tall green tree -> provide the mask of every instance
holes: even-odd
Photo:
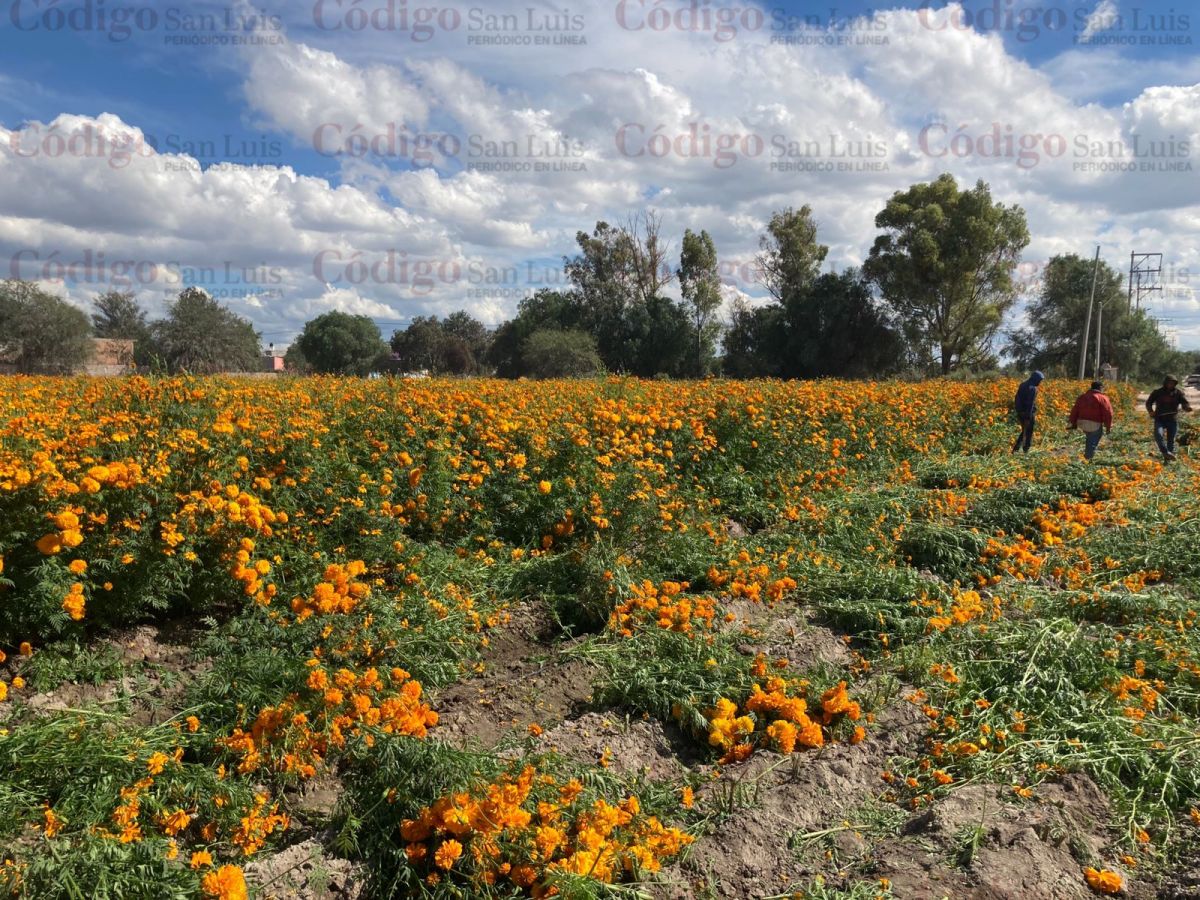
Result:
[[[151,364],[154,351],[151,328],[146,312],[137,301],[132,293],[112,290],[99,295],[93,300],[92,325],[95,336],[99,338],[132,340],[134,344],[134,362],[140,366]]]
[[[87,314],[64,300],[47,292],[34,283],[16,280],[0,281],[0,352],[22,372],[56,374],[76,371],[88,362],[92,352],[91,329]]]
[[[1077,375],[1085,323],[1087,319],[1095,261],[1075,254],[1065,254],[1053,257],[1045,268],[1040,291],[1028,307],[1028,327],[1010,333],[1006,352],[1023,368],[1034,368],[1071,375]],[[1101,362],[1116,365],[1121,373],[1133,376],[1176,368],[1178,356],[1153,320],[1145,312],[1129,309],[1123,274],[1102,260],[1096,270],[1095,297],[1085,371],[1092,373],[1095,362],[1098,308],[1103,308],[1100,348]]]
[[[492,334],[487,327],[464,311],[457,311],[441,321],[437,316],[415,317],[406,329],[394,332],[390,342],[392,349],[403,368],[408,371],[424,371],[434,374],[468,375],[481,373],[488,368]]]
[[[492,334],[484,324],[465,311],[459,310],[446,317],[442,322],[444,341],[442,353],[442,363],[444,370],[454,374],[479,374],[485,370]]]
[[[1013,273],[1021,252],[1030,240],[1022,208],[993,202],[988,186],[980,180],[973,189],[959,190],[953,176],[945,173],[933,182],[918,184],[893,195],[874,222],[884,232],[877,237],[863,270],[922,347],[932,350],[941,373],[946,375],[962,363],[985,350],[1017,296]]]
[[[541,329],[531,334],[524,342],[522,348],[525,373],[537,378],[555,378],[587,376],[604,372],[603,366],[596,348],[595,340],[587,333],[577,329]]]
[[[314,371],[314,367],[307,359],[297,344],[293,341],[287,350],[284,356],[284,363],[286,371],[290,374],[297,375],[305,375],[310,374]]]
[[[782,304],[772,303],[765,306],[752,307],[740,296],[733,304],[729,321],[723,336],[722,370],[725,375],[735,378],[776,377],[781,376],[786,346],[784,311]]]
[[[415,372],[423,371],[433,374],[441,373],[445,335],[440,320],[435,316],[417,316],[403,331],[395,330],[390,341],[391,348],[404,371]]]
[[[762,237],[757,261],[763,285],[777,302],[786,303],[790,296],[804,292],[817,276],[828,253],[828,247],[817,242],[817,226],[809,206],[805,205],[798,209],[788,208],[773,214]]]
[[[873,378],[894,374],[903,368],[907,354],[903,335],[874,300],[870,284],[863,279],[857,270],[849,269],[839,273],[826,273],[819,276],[803,292],[790,294],[783,308],[786,353],[779,368],[786,377],[809,378],[830,377],[853,378]]]
[[[365,375],[374,370],[387,349],[378,327],[369,317],[337,311],[330,311],[306,323],[302,333],[294,343],[305,361],[317,372],[326,374]]]
[[[573,299],[580,311],[581,326],[595,338],[600,355],[610,370],[627,371],[631,368],[630,337],[626,315],[634,296],[631,255],[631,249],[624,232],[600,220],[590,235],[581,231],[575,236],[580,253],[564,262],[564,269],[574,288]]]
[[[573,287],[572,300],[579,312],[580,324],[596,340],[601,357],[608,369],[642,375],[655,375],[655,366],[646,372],[644,342],[648,339],[642,330],[648,321],[659,321],[674,329],[674,316],[663,314],[662,303],[655,302],[673,275],[666,261],[667,248],[660,235],[660,219],[654,212],[648,212],[632,218],[621,227],[598,221],[592,234],[577,232],[578,255],[564,259],[564,270]]]
[[[152,330],[154,339],[170,371],[203,374],[259,370],[261,353],[259,337],[250,322],[221,304],[200,288],[188,287],[168,306],[166,318],[153,324]]]
[[[680,263],[677,273],[682,295],[689,313],[695,344],[695,352],[691,374],[702,378],[711,368],[715,342],[719,331],[716,315],[721,303],[720,281],[717,256],[713,240],[706,230],[697,234],[686,228],[682,243]]]
[[[639,301],[630,307],[627,314],[627,332],[629,336],[627,372],[640,377],[651,377],[662,375],[678,378],[688,375],[692,364],[694,343],[687,309],[683,304],[663,295],[652,295],[643,301]]]
[[[580,307],[569,294],[544,288],[520,301],[517,315],[497,328],[488,351],[488,361],[498,376],[505,378],[515,378],[530,374],[526,368],[524,346],[529,337],[539,330],[581,330],[583,317]]]
[[[870,285],[857,270],[818,274],[829,248],[819,243],[811,210],[807,206],[774,213],[761,240],[758,261],[762,279],[774,301],[754,309],[744,302],[736,303],[724,340],[723,370],[734,377],[774,377],[797,378],[836,377],[875,377],[896,372],[905,364],[907,354],[903,333],[875,301]]]

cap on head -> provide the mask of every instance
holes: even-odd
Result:
[[[1093,381],[1090,386],[1089,390],[1096,391],[1103,391],[1103,383],[1100,381]]]
[[[1045,379],[1045,375],[1040,371],[1034,371],[1031,376],[1031,380],[1036,384],[1041,382]]]
[[[1164,377],[1164,386],[1173,383],[1178,385],[1179,381],[1174,375],[1168,375]]]

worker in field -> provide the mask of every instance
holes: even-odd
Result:
[[[1190,412],[1191,408],[1184,394],[1178,387],[1178,379],[1170,375],[1165,377],[1163,385],[1151,392],[1144,407],[1153,416],[1155,441],[1166,462],[1175,460],[1174,444],[1178,428],[1178,415],[1181,410]]]
[[[1021,426],[1021,432],[1013,446],[1012,452],[1016,454],[1019,450],[1028,453],[1034,432],[1038,389],[1045,377],[1041,371],[1034,371],[1031,376],[1019,385],[1014,402],[1014,411],[1017,419]]]
[[[1092,460],[1103,435],[1111,432],[1113,414],[1110,400],[1103,392],[1103,383],[1094,380],[1088,390],[1077,398],[1070,416],[1070,428],[1082,430],[1085,435],[1085,459]]]

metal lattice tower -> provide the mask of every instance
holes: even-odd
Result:
[[[1140,309],[1143,295],[1162,290],[1162,286],[1159,282],[1162,270],[1162,253],[1145,253],[1131,252],[1129,279],[1129,309]]]

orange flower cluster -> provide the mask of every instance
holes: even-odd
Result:
[[[344,667],[331,676],[317,659],[310,659],[305,702],[296,694],[278,706],[262,709],[248,731],[237,727],[230,736],[217,739],[219,744],[240,757],[237,771],[249,774],[268,762],[274,769],[307,778],[314,777],[331,748],[344,748],[348,737],[363,736],[368,742],[372,740],[369,729],[424,738],[429,728],[437,724],[438,716],[422,699],[422,686],[403,669],[393,668],[383,677],[373,667],[358,675]]]
[[[36,545],[38,550],[44,555],[55,555],[61,552],[64,548],[71,549],[79,546],[84,539],[78,514],[82,509],[70,508],[55,514],[48,514],[47,518],[51,520],[57,530],[46,534],[37,541]]]
[[[1061,499],[1053,509],[1047,507],[1040,510],[1034,515],[1032,524],[1040,533],[1043,546],[1050,547],[1061,543],[1065,540],[1077,539],[1083,536],[1087,530],[1097,524],[1101,518],[1101,512],[1094,503]]]
[[[277,804],[272,805],[270,809],[265,808],[269,799],[266,794],[257,794],[254,805],[241,820],[237,830],[232,837],[233,843],[241,849],[244,856],[251,856],[260,850],[268,838],[275,830],[286,831],[290,823],[288,815],[279,813]]]
[[[716,606],[711,598],[684,594],[689,583],[667,581],[657,586],[649,580],[630,586],[630,597],[615,608],[610,617],[609,628],[624,636],[631,636],[639,626],[652,626],[691,635],[696,627],[711,631]]]
[[[609,883],[659,870],[664,860],[676,855],[694,839],[682,831],[664,826],[656,817],[642,815],[638,798],[631,796],[616,806],[598,798],[589,803],[582,799],[583,785],[575,779],[561,784],[550,775],[539,775],[534,767],[526,766],[517,776],[507,775],[479,790],[458,792],[444,797],[401,824],[400,831],[410,865],[427,868],[436,884],[437,870],[458,872],[470,881],[491,886],[507,883],[534,896],[553,896],[558,890],[545,882],[553,872],[564,872]]]
[[[1137,705],[1126,705],[1122,713],[1130,719],[1141,720],[1156,709],[1161,693],[1167,686],[1161,681],[1150,682],[1144,679],[1124,675],[1115,683],[1108,687],[1118,702],[1128,703],[1133,694],[1137,695]]]
[[[1037,553],[1035,544],[1027,538],[1019,537],[1008,542],[989,537],[981,557],[981,563],[1020,581],[1034,580],[1040,576],[1046,557]],[[987,583],[987,577],[981,574],[978,579],[983,583]],[[993,581],[998,581],[1000,576],[996,576]]]
[[[84,619],[86,604],[83,584],[76,582],[71,585],[68,594],[63,600],[62,607],[75,622]]]
[[[862,716],[859,704],[850,700],[844,680],[824,693],[820,700],[820,713],[810,718],[807,699],[788,693],[792,687],[785,679],[776,676],[767,680],[765,688],[756,682],[740,713],[737,704],[723,697],[706,714],[709,724],[708,744],[726,752],[721,762],[737,762],[752,754],[756,742],[784,754],[790,754],[799,747],[805,749],[822,747],[827,739],[821,725],[830,726],[840,717],[857,722]],[[852,744],[860,741],[866,734],[861,728],[856,728],[851,739]],[[801,681],[797,686],[802,690],[808,683]]]
[[[970,590],[963,591],[955,590],[949,614],[931,617],[928,622],[929,628],[938,631],[944,631],[952,625],[964,625],[982,618],[990,612],[992,621],[1000,618],[1000,599],[993,596],[989,610],[978,591]]]
[[[327,566],[311,598],[294,598],[291,607],[298,621],[303,621],[315,613],[323,615],[348,614],[356,608],[360,600],[370,594],[370,587],[366,584],[355,580],[367,570],[364,562],[355,560],[344,566],[337,564]]]

